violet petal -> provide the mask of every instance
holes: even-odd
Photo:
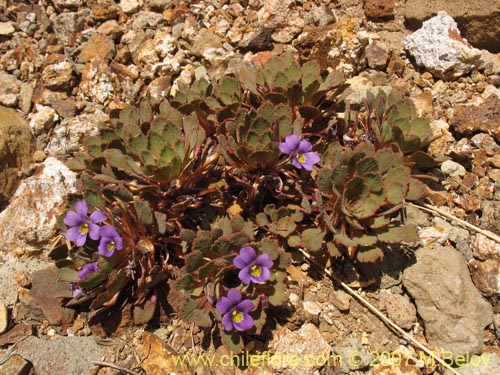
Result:
[[[291,154],[294,150],[290,149],[290,147],[284,142],[280,142],[278,146],[279,150],[283,153],[287,154]]]
[[[110,238],[102,237],[98,247],[98,251],[101,256],[108,257],[112,256],[115,250],[114,248],[112,251],[109,251],[108,248],[108,244],[112,241]]]
[[[302,167],[302,164],[298,161],[295,155],[291,157],[291,164],[295,167],[299,169],[303,168]]]
[[[100,227],[92,222],[88,224],[89,228],[89,234],[90,238],[94,240],[98,240],[100,237]]]
[[[236,306],[240,301],[241,303],[242,296],[241,292],[239,290],[235,289],[230,289],[227,294],[227,297],[230,301],[232,305],[232,306]]]
[[[256,253],[254,249],[251,247],[247,246],[240,249],[239,255],[234,258],[233,263],[236,267],[241,269],[242,268],[246,267],[248,265],[253,263],[256,257]]]
[[[223,326],[226,331],[231,331],[234,327],[234,323],[230,312],[229,312],[225,314],[224,315],[221,321]]]
[[[83,246],[85,243],[87,238],[87,234],[82,234],[80,231],[80,233],[77,238],[76,237],[75,244],[78,246]],[[78,229],[80,229],[79,227]]]
[[[81,200],[77,202],[75,206],[76,212],[79,216],[83,218],[87,217],[88,209],[87,204],[85,200]]]
[[[303,154],[312,150],[312,145],[309,141],[305,140],[301,140],[297,149],[297,151],[298,153]]]
[[[304,154],[304,156],[306,159],[306,163],[316,164],[317,163],[320,161],[320,158],[317,152],[308,152]]]
[[[65,238],[69,241],[75,241],[81,234],[80,229],[82,229],[78,226],[74,226],[76,227],[69,228],[65,233]]]
[[[255,261],[255,264],[262,267],[267,268],[271,268],[273,265],[273,261],[270,259],[269,254],[265,253],[259,255]]]
[[[108,219],[108,218],[104,212],[100,210],[95,210],[90,216],[90,221],[95,224],[100,223]]]
[[[239,279],[244,283],[242,284],[248,285],[251,281],[251,267],[250,265],[246,267],[242,269],[241,269],[238,275]]]
[[[76,212],[72,211],[68,211],[65,216],[64,220],[63,220],[66,225],[73,227],[82,225],[85,221],[85,219],[78,215]]]
[[[111,225],[107,225],[100,228],[100,236],[103,237],[112,238],[118,234],[115,228]]]
[[[233,306],[233,304],[231,302],[227,297],[223,296],[216,304],[216,309],[222,314],[226,314]]]
[[[115,245],[115,249],[117,250],[121,250],[123,246],[123,241],[122,237],[117,234],[114,238]]]
[[[242,301],[235,307],[235,310],[240,311],[246,314],[253,310],[255,307],[252,301],[248,299],[246,299]]]
[[[299,148],[300,139],[299,135],[295,134],[291,134],[285,137],[285,142],[288,147],[293,151],[297,151],[298,146]]]
[[[319,155],[315,152],[310,152],[303,155],[305,157],[305,161],[302,165],[304,168],[305,169],[309,171],[312,171],[314,167],[314,165],[320,161]]]

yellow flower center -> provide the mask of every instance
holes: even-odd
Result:
[[[240,323],[243,319],[244,317],[242,312],[240,311],[234,310],[231,314],[233,322],[238,323]]]
[[[262,271],[261,267],[257,265],[253,265],[251,268],[251,275],[255,277],[260,277],[262,273]]]
[[[296,156],[298,162],[302,164],[305,163],[306,159],[305,155],[301,154],[298,154],[297,157]]]
[[[110,241],[107,245],[107,249],[109,252],[113,251],[115,247],[115,243],[114,241]]]
[[[82,234],[87,234],[89,231],[90,230],[88,224],[84,223],[86,224],[83,224],[80,228],[81,235]]]

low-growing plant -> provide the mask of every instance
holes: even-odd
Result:
[[[286,272],[291,259],[290,252],[299,247],[314,255],[347,256],[361,262],[372,262],[383,257],[383,244],[418,240],[417,229],[396,219],[407,200],[420,199],[425,193],[425,186],[415,178],[414,169],[432,160],[421,149],[430,138],[430,128],[394,94],[369,98],[368,111],[339,126],[340,97],[346,86],[341,74],[335,71],[324,73],[314,61],[299,65],[289,52],[272,58],[264,66],[243,64],[237,76],[226,76],[216,82],[198,81],[189,87],[180,85],[176,96],[159,102],[146,100],[112,114],[112,118],[99,137],[86,137],[82,150],[67,164],[79,173],[81,193],[63,219],[66,244],[55,248],[50,255],[60,269],[60,277],[68,282],[67,304],[91,310],[96,317],[100,311],[131,305],[134,322],[143,325],[158,315],[160,305],[169,305],[172,312],[185,321],[207,329],[215,327],[225,345],[235,352],[243,349],[246,337],[261,333],[286,301]]]
[[[418,242],[418,232],[414,226],[404,225],[392,218],[402,209],[406,200],[420,199],[424,193],[419,182],[411,177],[411,169],[404,165],[404,155],[395,151],[390,147],[377,150],[372,143],[362,142],[353,148],[332,144],[325,154],[324,166],[318,174],[318,198],[321,208],[322,227],[325,229],[324,233],[330,232],[331,241],[326,244],[331,256],[339,256],[345,252],[351,258],[355,257],[362,262],[373,262],[383,257],[383,251],[378,243]]]
[[[250,331],[254,333],[260,333],[266,321],[266,309],[268,305],[279,306],[286,301],[284,278],[284,272],[289,262],[289,257],[279,245],[277,240],[261,234],[255,236],[255,227],[252,222],[245,221],[241,216],[237,215],[229,218],[223,218],[216,222],[210,230],[202,230],[196,231],[186,230],[181,233],[181,237],[192,250],[186,257],[185,264],[174,284],[184,297],[180,315],[186,322],[193,322],[202,327],[212,327],[214,320],[222,322],[221,338],[223,342],[235,352],[239,352],[243,347],[243,341],[237,331]],[[231,310],[227,304],[220,306],[226,294],[238,292],[240,302],[242,295],[253,304],[252,308],[244,313],[245,319],[253,322],[248,326],[237,320],[243,317],[233,312],[232,320],[226,314]]]

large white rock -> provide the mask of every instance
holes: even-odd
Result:
[[[0,259],[5,259],[6,255],[28,256],[46,251],[50,248],[51,242],[58,233],[57,218],[66,211],[66,198],[68,194],[76,192],[76,174],[69,169],[64,163],[55,158],[48,157],[34,175],[22,181],[6,209],[0,213]]]
[[[46,148],[48,154],[55,157],[66,156],[76,151],[79,151],[82,146],[82,140],[87,136],[94,136],[99,134],[99,126],[105,123],[109,120],[109,116],[98,110],[93,113],[85,113],[70,119],[63,120],[60,124],[56,125],[53,132],[50,140]]]
[[[413,56],[417,65],[424,67],[435,76],[442,79],[449,80],[457,78],[467,73],[476,68],[480,67],[483,63],[480,50],[472,47],[467,40],[462,37],[456,23],[453,18],[443,11],[440,11],[436,16],[424,22],[421,28],[405,38],[404,46],[408,53]]]

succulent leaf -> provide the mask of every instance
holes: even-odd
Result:
[[[322,229],[318,228],[308,228],[302,232],[301,238],[303,247],[308,251],[315,252],[321,249],[323,244],[323,240],[326,233]]]
[[[387,243],[413,242],[419,242],[419,237],[418,232],[416,227],[411,225],[404,225],[406,226],[392,227],[389,228],[384,231],[377,231],[377,236],[379,241]]]

